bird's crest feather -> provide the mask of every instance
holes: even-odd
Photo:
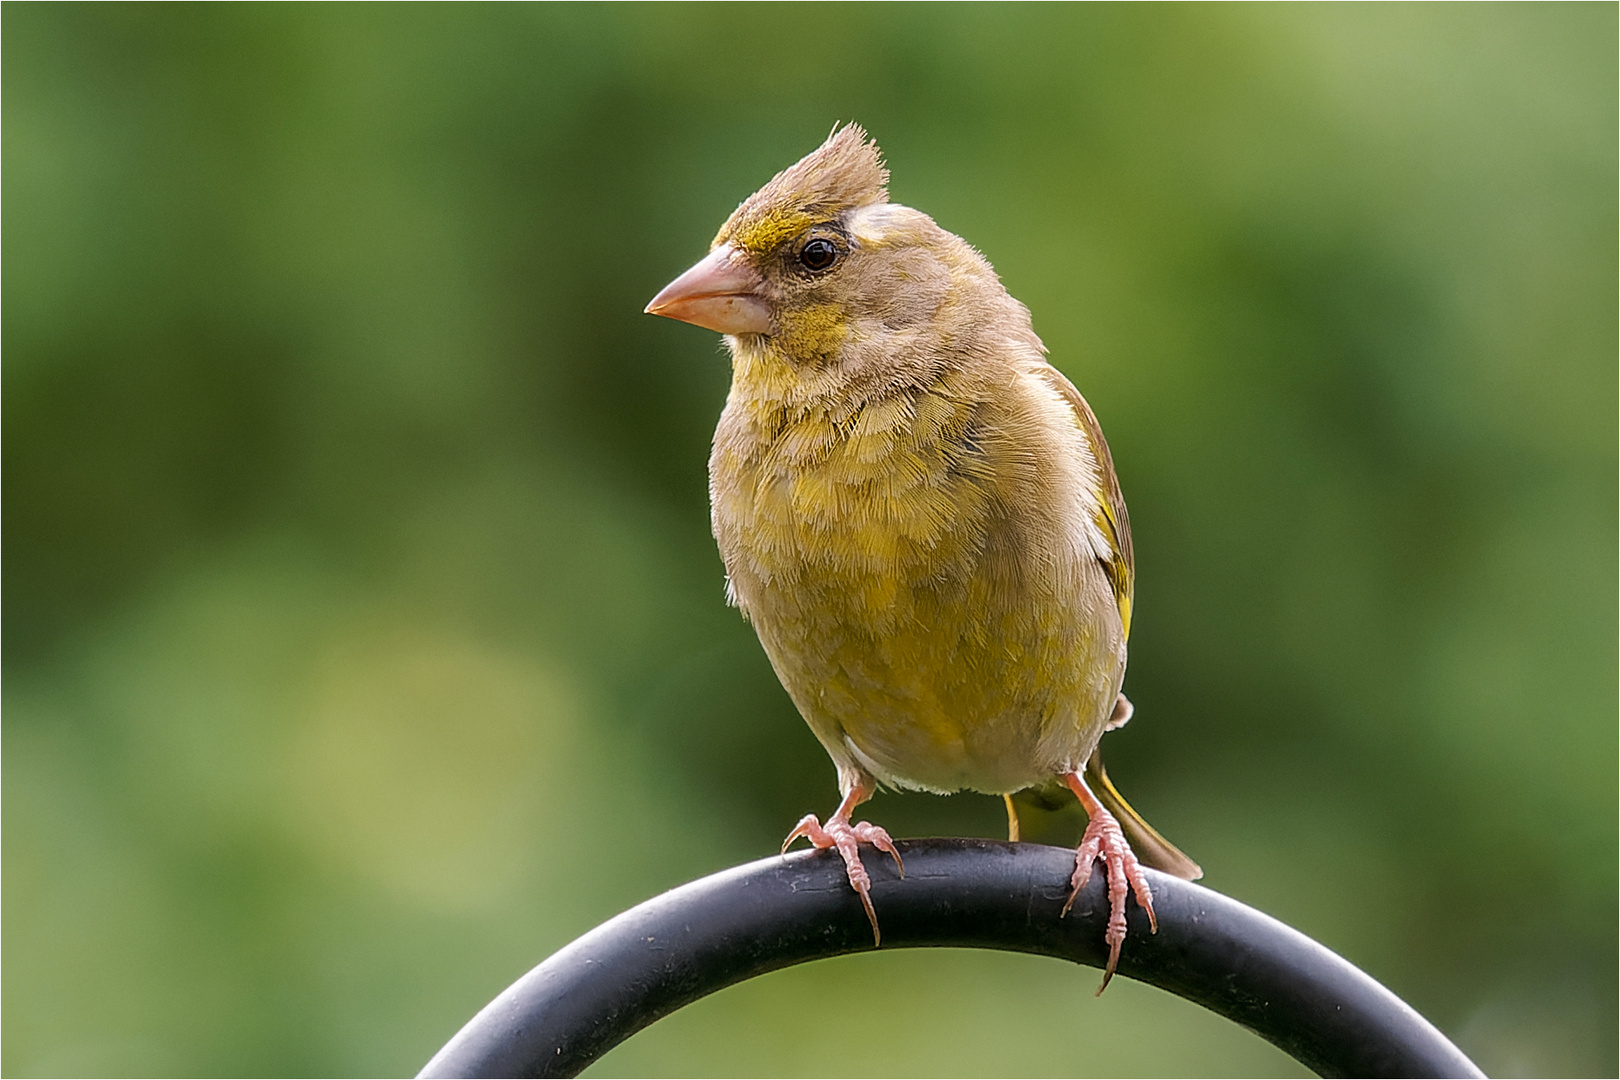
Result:
[[[883,165],[879,148],[859,125],[850,123],[835,129],[822,145],[780,173],[741,204],[717,234],[714,245],[732,243],[751,251],[765,253],[811,225],[831,221],[847,211],[887,201],[888,170]]]

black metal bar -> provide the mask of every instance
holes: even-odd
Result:
[[[424,1068],[420,1077],[527,1077],[574,1076],[604,1052],[664,1015],[728,985],[789,965],[873,948],[871,930],[835,854],[799,852],[735,867],[657,896],[594,929],[536,967],[481,1010]],[[1155,936],[1134,901],[1119,974],[1169,990],[1251,1029],[1323,1076],[1390,1077],[1481,1077],[1477,1067],[1425,1019],[1369,976],[1324,947],[1273,919],[1209,890],[1149,870],[1160,928]],[[1072,850],[983,840],[934,839],[899,843],[908,874],[899,881],[890,859],[866,852],[885,948],[945,946],[986,948],[1046,955],[1101,968],[1107,912],[1101,873],[1095,875],[1067,918],[1058,918],[1074,862]]]

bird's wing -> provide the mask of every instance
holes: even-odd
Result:
[[[1050,365],[1045,365],[1043,375],[1073,408],[1078,425],[1087,439],[1100,471],[1097,524],[1110,546],[1110,556],[1101,560],[1110,580],[1127,639],[1129,634],[1134,593],[1134,563],[1128,513],[1108,447],[1097,419],[1085,399],[1067,378]]]
[[[1134,566],[1128,514],[1108,448],[1097,419],[1082,395],[1061,373],[1048,365],[1048,380],[1070,404],[1100,470],[1097,524],[1110,545],[1110,557],[1101,560],[1110,579],[1127,638],[1129,632],[1134,586]],[[1109,779],[1098,747],[1093,752],[1084,772],[1094,792],[1119,822],[1138,858],[1148,865],[1188,881],[1202,877],[1202,869],[1160,834],[1127,803]]]

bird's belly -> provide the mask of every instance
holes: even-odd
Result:
[[[997,793],[1021,789],[1083,762],[1098,738],[1124,672],[1118,634],[1110,634],[1105,611],[1028,595],[1013,603],[991,601],[987,582],[899,585],[891,577],[885,585],[892,600],[882,612],[849,600],[864,593],[857,582],[800,583],[794,601],[754,607],[756,626],[781,679],[813,730],[836,759],[851,757],[885,784],[944,792],[966,789]]]
[[[1124,673],[1124,630],[1109,578],[1085,538],[1089,478],[1068,465],[1080,455],[1059,441],[1050,455],[996,434],[1015,425],[969,393],[932,393],[870,406],[852,423],[813,411],[777,429],[750,419],[760,409],[735,382],[710,462],[713,523],[734,599],[752,621],[781,681],[842,772],[855,767],[891,785],[937,790],[1013,791],[1084,763],[1112,709]]]

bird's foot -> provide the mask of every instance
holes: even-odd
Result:
[[[1090,819],[1076,855],[1076,866],[1071,879],[1071,892],[1061,914],[1066,915],[1091,875],[1094,860],[1102,860],[1107,880],[1110,915],[1105,934],[1109,955],[1102,982],[1097,991],[1100,995],[1111,979],[1117,966],[1127,928],[1126,913],[1127,894],[1133,891],[1139,904],[1147,913],[1152,932],[1156,933],[1157,927],[1150,886],[1116,819],[1094,799],[1086,806]]]
[[[890,835],[882,828],[867,822],[852,823],[836,815],[823,826],[814,814],[804,816],[781,845],[784,853],[796,839],[805,838],[818,850],[836,848],[844,862],[850,884],[859,896],[872,927],[875,945],[881,945],[881,936],[877,919],[870,897],[870,878],[861,861],[858,850],[858,843],[868,843],[893,857],[900,875],[904,878],[904,865]]]

